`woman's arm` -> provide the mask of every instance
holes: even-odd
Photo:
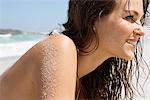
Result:
[[[73,100],[75,95],[76,76],[77,62],[77,55],[75,46],[71,39],[63,35],[51,35],[51,36],[35,45],[34,47],[30,49],[27,53],[18,60],[16,64],[15,64],[1,76],[0,83],[0,91],[1,93],[0,98],[6,98],[10,99],[14,98],[20,98],[24,99],[35,98],[58,100]]]

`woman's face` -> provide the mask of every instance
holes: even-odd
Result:
[[[134,56],[135,44],[136,44],[139,37],[133,33],[133,30],[140,28],[142,32],[143,31],[142,26],[138,24],[141,24],[140,21],[143,15],[143,1],[141,0],[130,0],[130,3],[129,0],[115,0],[117,1],[117,5],[115,9],[107,16],[102,18],[99,20],[95,22],[95,31],[98,33],[99,37],[99,48],[108,56],[109,54],[109,57],[117,57],[122,58],[128,60],[130,60],[134,58]],[[134,21],[132,20],[133,18],[134,20]]]

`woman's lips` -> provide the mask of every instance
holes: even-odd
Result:
[[[140,39],[136,38],[132,38],[134,39],[127,39],[126,42],[134,46],[135,47],[137,43],[137,41]]]

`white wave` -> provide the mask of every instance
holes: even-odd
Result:
[[[12,34],[0,34],[0,39],[2,37],[3,38],[7,38],[12,36]]]
[[[41,40],[36,40],[38,41],[28,41],[22,42],[10,43],[0,44],[0,58],[9,57],[14,56],[18,56],[22,55],[29,49],[38,42]]]
[[[32,47],[41,40],[43,39],[38,39],[40,40],[32,41],[26,41],[11,43],[7,43],[3,44],[5,43],[0,43],[0,75],[13,65],[18,59]]]

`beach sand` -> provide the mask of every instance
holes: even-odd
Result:
[[[6,70],[10,67],[18,60],[20,56],[14,56],[10,57],[6,57],[0,58],[0,75]]]

